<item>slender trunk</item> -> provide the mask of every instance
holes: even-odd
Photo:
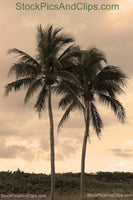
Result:
[[[85,165],[86,149],[87,145],[87,141],[89,129],[89,120],[90,122],[89,115],[89,104],[88,102],[86,106],[85,121],[85,131],[83,141],[82,150],[81,165],[81,170],[80,185],[80,196],[81,200],[85,199],[84,198],[84,179]]]
[[[54,153],[54,130],[53,115],[52,111],[51,98],[51,87],[49,84],[48,89],[48,109],[49,115],[50,131],[50,145],[51,161],[51,198],[49,199],[54,200],[54,196],[55,184],[55,164],[54,160],[55,160],[54,156],[55,158]]]

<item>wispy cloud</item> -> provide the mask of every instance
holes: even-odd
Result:
[[[133,146],[133,140],[132,140],[125,142],[125,145],[132,146]]]
[[[133,158],[133,150],[129,149],[111,149],[108,151],[110,151],[116,156],[126,158]]]

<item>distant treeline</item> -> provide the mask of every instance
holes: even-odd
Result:
[[[50,175],[42,174],[29,173],[25,173],[22,171],[18,170],[13,172],[10,171],[6,172],[4,171],[0,172],[0,194],[28,194],[26,193],[35,194],[49,194],[50,192]],[[112,192],[133,193],[133,173],[116,172],[110,173],[112,172],[99,172],[96,174],[85,174],[85,191],[88,192],[107,192],[111,193]],[[80,173],[64,173],[62,174],[56,174],[56,192],[59,193],[78,193],[80,189]]]

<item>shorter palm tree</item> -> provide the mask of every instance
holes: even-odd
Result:
[[[125,115],[125,111],[121,103],[117,99],[116,95],[123,92],[122,88],[125,84],[126,76],[118,67],[109,65],[105,67],[102,66],[102,60],[106,63],[106,59],[103,53],[95,48],[85,51],[81,51],[81,55],[79,58],[79,63],[76,70],[72,73],[78,78],[80,84],[69,83],[67,89],[66,87],[66,92],[60,102],[59,107],[66,110],[59,124],[59,130],[63,124],[65,120],[69,117],[70,113],[76,109],[82,110],[84,115],[85,126],[85,130],[82,147],[81,166],[81,180],[80,184],[81,192],[81,199],[84,200],[84,182],[85,160],[86,155],[87,139],[91,136],[89,135],[90,129],[90,125],[91,121],[98,137],[100,137],[100,134],[103,127],[103,122],[99,113],[95,105],[97,100],[111,108],[114,112],[120,122],[124,124]]]

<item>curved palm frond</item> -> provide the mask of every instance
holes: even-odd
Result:
[[[53,31],[53,38],[55,38],[55,36],[64,28],[55,28]]]
[[[62,95],[66,94],[70,93],[68,94],[73,94],[73,92],[77,93],[77,95],[80,88],[76,87],[78,86],[74,84],[74,83],[67,80],[63,80],[59,79],[58,81],[57,79],[57,85],[54,85],[52,88],[52,89],[55,93],[61,95],[59,94],[64,94]],[[76,95],[75,93],[74,95]]]
[[[45,109],[46,105],[46,101],[48,94],[48,92],[46,86],[43,86],[43,87],[40,92],[37,98],[36,105],[35,103],[34,109],[38,112],[39,116],[40,117],[41,117],[42,111]]]
[[[60,55],[61,51],[61,49],[70,43],[74,42],[74,39],[73,38],[66,35],[60,34],[62,35],[56,36],[57,37],[53,39],[52,46],[53,52],[52,50],[53,54],[54,54],[58,57]]]
[[[26,93],[24,101],[24,104],[26,104],[29,100],[39,88],[40,87],[42,86],[42,79],[38,79],[34,81],[33,81],[29,87]]]
[[[16,79],[23,77],[31,77],[29,76],[33,77],[36,77],[42,73],[42,69],[41,71],[40,67],[37,67],[31,64],[23,63],[15,63],[10,69],[8,75],[9,76],[13,74],[17,75],[16,76]]]
[[[58,108],[62,107],[60,108],[64,109],[72,102],[73,98],[72,98],[71,94],[66,94],[60,101],[58,106],[60,107]]]
[[[114,112],[120,122],[123,123],[125,122],[125,117],[126,117],[124,108],[120,102],[118,100],[114,99],[111,97],[101,93],[100,92],[99,97],[100,101],[108,106],[112,107],[111,108]]]
[[[13,53],[18,54],[19,57],[20,55],[20,60],[19,58],[18,63],[25,63],[33,65],[37,67],[40,67],[41,68],[40,64],[32,57],[28,54],[16,48],[13,48],[8,50],[8,54]]]
[[[119,86],[122,86],[120,85],[124,86],[126,85],[126,81],[127,77],[117,66],[113,66],[109,65],[111,66],[107,66],[102,69],[97,76],[95,82],[95,84],[99,84],[101,81],[101,83],[107,81],[111,81]]]
[[[60,94],[67,94],[67,93],[71,94],[75,102],[75,99],[82,108],[84,111],[84,106],[79,97],[77,94],[79,93],[77,93],[77,89],[80,90],[80,88],[76,87],[78,88],[75,87],[76,86],[71,83],[71,82],[64,80],[63,80],[59,82],[59,84],[58,88],[55,88],[57,93]],[[75,92],[74,89],[74,87],[75,88]]]
[[[90,107],[91,117],[93,125],[94,128],[98,136],[100,135],[102,127],[103,127],[103,123],[101,118],[96,107],[95,107],[94,103],[91,102]]]
[[[71,45],[70,45],[67,49],[63,51],[63,53],[57,58],[61,61],[62,61],[66,60],[64,61],[71,60],[73,59],[74,60],[80,57],[81,56],[81,52],[79,46]]]
[[[6,85],[5,88],[5,96],[9,96],[7,95],[14,90],[14,91],[18,91],[22,88],[26,89],[27,88],[28,88],[31,83],[35,80],[34,78],[30,77],[31,78],[26,78],[20,79]]]
[[[99,50],[95,47],[90,49],[87,51],[87,52],[89,60],[89,63],[87,64],[92,65],[96,63],[101,63],[99,62],[104,61],[106,64],[107,62],[106,58],[103,52]]]
[[[71,84],[71,82],[78,85],[80,84],[80,83],[77,77],[72,73],[68,71],[64,70],[59,70],[58,73],[58,77],[65,81],[69,81],[68,82],[70,81]]]
[[[74,45],[70,45],[70,46],[66,48],[63,52],[63,53],[57,58],[61,61],[64,57],[67,58],[65,57],[70,55],[70,50],[71,52],[74,47]]]
[[[81,59],[81,64],[88,72],[88,70],[91,71],[95,70],[95,76],[97,72],[97,71],[102,69],[103,68],[101,64],[101,61],[104,61],[105,63],[107,62],[104,54],[96,48],[92,48],[86,51],[83,51]]]
[[[65,112],[62,117],[58,125],[58,130],[57,131],[59,132],[61,127],[63,126],[64,122],[68,119],[71,112],[77,109],[83,112],[84,114],[84,109],[80,102],[79,101],[78,102],[76,98],[75,101],[71,101],[71,102],[65,111]],[[61,104],[61,103],[62,102],[58,103]]]
[[[116,98],[116,94],[119,94],[124,93],[124,90],[117,84],[111,81],[106,80],[102,82],[99,82],[99,84],[94,84],[94,86],[93,86],[95,91],[97,92],[95,93],[102,93],[110,95],[112,98]]]
[[[75,106],[74,102],[72,102],[66,110],[61,119],[58,125],[57,133],[58,132],[59,132],[61,127],[62,127],[64,123],[68,118],[70,114],[70,112],[74,110]]]

